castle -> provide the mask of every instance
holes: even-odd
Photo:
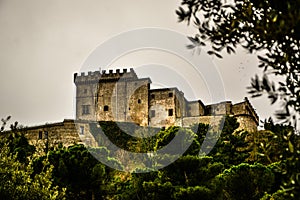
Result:
[[[259,119],[254,109],[246,97],[242,103],[233,104],[229,101],[220,102],[216,104],[204,105],[201,100],[189,101],[184,97],[184,93],[175,88],[170,88],[150,89],[151,82],[151,78],[138,78],[132,67],[130,70],[125,69],[121,72],[119,68],[115,72],[112,70],[91,72],[78,74],[74,73],[74,82],[76,86],[76,120],[106,121],[127,122],[132,122],[141,126],[162,127],[168,127],[173,125],[186,127],[196,123],[204,123],[209,124],[213,115],[214,117],[227,115],[236,117],[240,125],[240,129],[244,129],[249,131],[253,131],[257,130]]]
[[[239,129],[252,132],[257,130],[259,119],[253,107],[247,98],[242,102],[234,104],[230,101],[226,101],[209,105],[204,105],[201,100],[189,101],[184,97],[184,93],[175,88],[170,88],[150,89],[151,82],[151,78],[139,78],[133,69],[128,70],[126,69],[121,70],[117,69],[115,72],[112,70],[104,71],[106,70],[78,74],[74,73],[74,81],[76,88],[76,120],[65,120],[62,122],[24,128],[22,130],[27,136],[31,144],[38,146],[45,146],[45,144],[53,146],[62,143],[67,146],[84,141],[84,143],[92,146],[97,145],[89,130],[89,122],[107,121],[122,122],[131,122],[140,126],[162,127],[177,126],[187,127],[196,123],[212,124],[217,123],[226,115],[235,117],[240,124]]]

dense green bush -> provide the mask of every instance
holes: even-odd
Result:
[[[267,167],[261,164],[256,164],[252,165],[245,163],[236,166],[232,166],[230,169],[225,170],[222,174],[218,176],[219,180],[223,185],[224,196],[226,199],[237,200],[256,200],[262,198],[265,193],[271,191],[274,180],[274,175],[271,170]]]
[[[64,199],[66,189],[53,185],[52,174],[53,166],[48,167],[47,170],[37,174],[33,172],[32,161],[27,165],[20,162],[17,158],[17,154],[13,155],[9,153],[9,149],[7,146],[3,146],[0,150],[0,198],[7,200],[49,200]],[[46,166],[46,162],[42,163],[42,167]]]

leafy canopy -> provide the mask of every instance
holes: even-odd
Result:
[[[187,21],[189,23],[193,22],[199,32],[193,37],[189,37],[192,43],[186,47],[190,49],[205,45],[208,41],[212,43],[211,49],[207,53],[222,58],[221,52],[225,50],[229,53],[233,53],[238,46],[242,46],[250,53],[256,52],[260,61],[259,67],[264,68],[264,73],[261,78],[257,76],[253,78],[249,92],[255,97],[260,96],[265,92],[273,103],[280,99],[283,104],[283,110],[277,113],[277,117],[288,122],[294,122],[294,127],[300,112],[300,8],[300,0],[288,0],[286,1],[278,0],[182,0],[182,4],[176,12],[178,16],[179,22]],[[271,82],[269,76],[280,76],[284,81],[277,84]],[[291,114],[293,110],[296,114]]]

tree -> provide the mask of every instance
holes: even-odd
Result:
[[[65,188],[61,188],[53,184],[52,179],[52,171],[53,167],[51,166],[41,173],[35,174],[33,171],[32,161],[27,166],[23,163],[19,162],[16,156],[9,153],[9,149],[7,146],[0,149],[0,195],[1,199],[14,200],[45,200],[52,199],[50,200],[60,199],[64,199],[65,195]],[[43,166],[47,165],[45,161],[42,165]]]
[[[298,134],[294,134],[294,130],[293,127],[280,124],[274,124],[270,118],[264,125],[266,130],[268,130],[275,134],[269,138],[269,144],[271,141],[271,147],[274,148],[273,152],[269,157],[273,158],[278,156],[279,158],[277,163],[274,163],[272,168],[276,176],[277,181],[277,185],[278,191],[274,195],[280,196],[283,199],[289,198],[290,199],[300,199],[300,181],[299,177],[300,173],[300,159],[299,161],[300,153],[299,149],[300,143],[300,137]]]
[[[49,151],[47,156],[44,156],[37,159],[34,164],[36,173],[40,173],[41,165],[45,160],[49,160],[49,163],[54,166],[53,171],[54,183],[62,187],[66,187],[67,191],[66,196],[71,199],[90,199],[95,197],[100,198],[115,191],[113,185],[110,185],[110,183],[113,179],[114,175],[114,170],[108,167],[101,163],[95,158],[93,156],[89,151],[106,150],[104,149],[89,149],[85,148],[82,144],[78,144],[67,147],[62,147],[58,149]],[[117,161],[112,160],[113,163]]]
[[[10,119],[11,117],[9,116],[5,119],[1,119],[2,123],[1,129],[0,131],[1,135],[0,148],[7,146],[9,149],[9,153],[13,154],[14,155],[16,154],[18,161],[22,162],[23,163],[28,163],[28,158],[33,155],[36,149],[33,145],[30,145],[28,140],[25,136],[24,131],[23,133],[19,127],[18,122],[16,122],[10,125],[11,130],[7,131],[4,131],[5,127],[7,123]]]
[[[250,53],[257,52],[260,63],[259,67],[263,68],[264,72],[261,77],[257,76],[252,79],[251,85],[248,89],[252,97],[258,97],[266,93],[272,104],[279,100],[282,102],[282,109],[276,112],[277,118],[292,125],[297,130],[297,123],[300,119],[300,8],[300,0],[289,0],[285,1],[279,0],[233,0],[229,1],[217,0],[182,0],[182,4],[176,12],[180,22],[184,21],[193,22],[199,32],[192,37],[188,37],[192,43],[186,47],[192,49],[205,45],[210,41],[212,45],[208,53],[222,59],[221,52],[226,50],[229,54],[234,53],[236,48],[240,46],[244,48]],[[280,169],[285,171],[285,181],[282,186],[283,190],[276,195],[282,192],[289,197],[299,198],[299,173],[297,168],[299,165],[299,146],[288,143],[289,156],[284,161],[286,167]],[[269,80],[275,76],[280,77],[283,81],[273,82]]]
[[[270,118],[264,122],[264,129],[266,130],[261,130],[256,133],[256,137],[254,141],[252,141],[252,146],[255,146],[256,151],[253,156],[254,157],[253,161],[259,162],[266,165],[285,160],[291,156],[290,151],[294,151],[295,147],[297,150],[297,145],[299,138],[295,133],[294,135],[294,130],[292,126],[281,124],[274,124],[272,119]]]
[[[240,126],[235,117],[226,116],[224,121],[224,125],[221,133],[219,136],[218,140],[208,155],[213,157],[215,162],[220,162],[226,166],[224,167],[229,167],[233,165],[239,164],[246,161],[249,156],[249,143],[246,139],[249,133],[244,131],[239,131],[235,130]],[[209,125],[201,124],[201,123],[195,125],[191,128],[197,136],[195,139],[201,145],[206,137],[213,137],[219,134],[216,134],[212,131],[208,131]],[[200,147],[194,151],[199,153]]]
[[[264,73],[262,77],[257,76],[253,78],[249,91],[253,97],[261,96],[265,92],[273,103],[280,99],[283,104],[282,110],[277,113],[277,117],[288,122],[292,122],[295,128],[300,112],[300,8],[300,0],[289,0],[285,1],[279,0],[233,0],[229,1],[217,0],[182,0],[182,4],[176,12],[180,22],[185,21],[189,23],[193,22],[199,32],[193,37],[188,37],[192,43],[186,47],[190,49],[205,45],[208,41],[212,44],[211,49],[207,53],[222,58],[220,52],[226,50],[229,54],[235,52],[236,47],[241,46],[251,53],[257,52],[260,62],[259,67],[264,68]],[[268,80],[274,75],[280,77],[285,80],[276,84]]]
[[[0,195],[1,199],[14,200],[46,200],[65,199],[65,194],[66,188],[61,188],[53,183],[52,178],[53,165],[46,168],[48,169],[35,174],[33,167],[32,156],[35,151],[34,147],[30,145],[27,139],[18,129],[18,124],[17,122],[11,125],[11,131],[3,132],[6,124],[10,117],[2,120],[0,151]],[[50,164],[46,160],[40,164],[41,169]]]
[[[270,169],[265,166],[261,164],[250,165],[245,163],[236,166],[232,166],[231,168],[226,170],[218,176],[219,180],[223,186],[223,191],[225,199],[238,200],[257,200],[263,197],[265,192],[271,191],[272,186],[274,182],[274,175]]]
[[[135,187],[131,189],[136,192],[129,198],[132,199],[199,199],[200,196],[201,199],[214,200],[222,198],[221,192],[222,188],[217,185],[216,178],[224,169],[224,165],[222,163],[214,162],[212,157],[202,157],[191,155],[187,155],[181,157],[170,165],[156,172],[152,172],[148,174],[134,174],[132,178],[132,182]]]

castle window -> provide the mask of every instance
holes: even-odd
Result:
[[[169,109],[168,112],[168,116],[173,116],[173,109]]]
[[[80,135],[84,135],[84,126],[80,126]]]
[[[173,93],[171,91],[169,94],[169,97],[173,97]]]
[[[150,118],[155,117],[155,110],[151,110],[150,113],[150,117],[152,117]]]
[[[82,113],[83,115],[88,114],[90,114],[90,105],[82,105]]]
[[[45,138],[48,139],[48,131],[45,131],[44,134]]]
[[[141,102],[141,99],[138,99],[138,104],[142,103]]]
[[[109,110],[109,106],[107,105],[104,106],[104,111],[108,111]]]
[[[151,99],[155,99],[155,95],[153,94],[151,94]]]
[[[43,136],[42,132],[43,131],[39,131],[38,139],[42,139],[42,134]]]
[[[84,94],[87,94],[87,89],[84,89]]]

